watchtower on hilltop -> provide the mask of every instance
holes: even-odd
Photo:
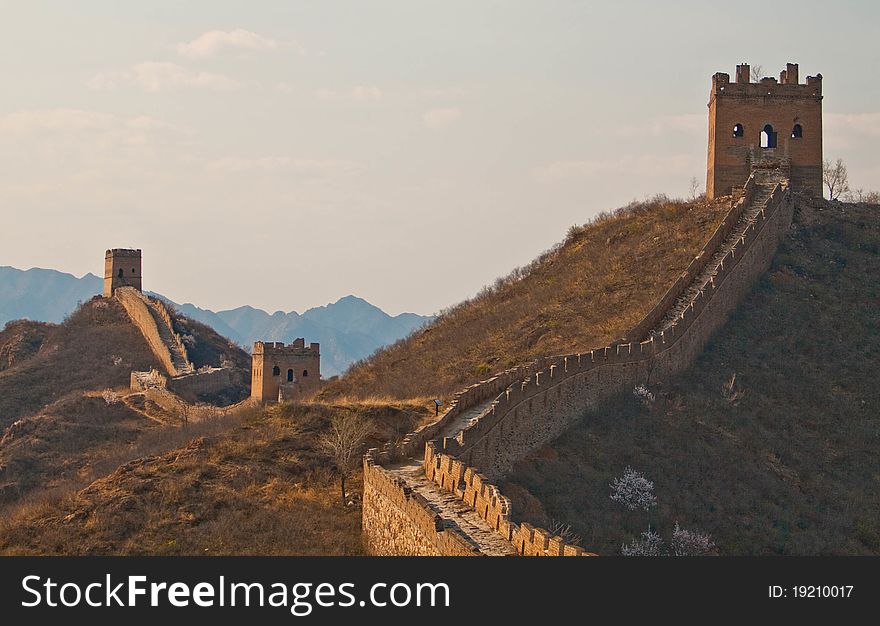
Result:
[[[317,391],[321,384],[319,343],[311,343],[306,347],[304,338],[299,338],[287,346],[282,342],[255,342],[252,359],[252,378],[251,397],[258,402],[271,403],[299,398]]]
[[[709,199],[730,194],[734,188],[741,187],[754,169],[773,167],[782,169],[789,176],[791,188],[815,196],[822,196],[822,75],[808,76],[804,84],[799,83],[798,64],[788,63],[778,79],[766,76],[758,82],[751,82],[750,65],[744,64],[736,65],[736,83],[731,83],[728,74],[719,72],[713,76],[709,104],[709,127],[708,160],[706,193]]]
[[[142,253],[140,249],[108,249],[105,254],[104,287],[103,297],[112,297],[116,288],[128,286],[132,287],[142,292]]]

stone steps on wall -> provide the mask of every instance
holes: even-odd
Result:
[[[425,498],[433,509],[441,516],[447,528],[454,528],[467,538],[481,553],[490,556],[516,556],[516,551],[513,545],[492,528],[487,523],[475,510],[453,494],[443,490],[433,481],[426,476],[423,464],[423,459],[421,455],[384,467],[388,472],[403,482],[414,492]],[[454,420],[438,436],[453,438],[491,406],[492,399],[464,412]]]
[[[173,329],[169,327],[165,319],[159,312],[156,304],[150,297],[138,291],[139,295],[146,305],[149,312],[155,322],[160,338],[168,351],[177,376],[194,372],[192,364],[188,360],[175,339]]]
[[[685,289],[666,314],[653,330],[651,334],[659,334],[674,324],[697,297],[702,288],[717,274],[717,269],[720,262],[730,251],[742,237],[750,225],[754,223],[757,216],[765,207],[775,188],[780,184],[783,179],[780,174],[772,171],[755,172],[757,188],[748,206],[744,209],[741,217],[728,236],[718,247],[712,257],[701,272],[697,274],[691,284]]]

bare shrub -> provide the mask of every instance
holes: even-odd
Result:
[[[722,397],[730,403],[733,404],[737,404],[742,399],[745,394],[744,390],[737,388],[736,377],[736,373],[734,373],[728,381],[722,384]]]
[[[573,530],[569,524],[566,524],[556,519],[551,519],[547,527],[550,532],[559,537],[566,543],[572,545],[579,545],[582,541],[582,536],[573,531]]]

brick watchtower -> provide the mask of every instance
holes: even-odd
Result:
[[[252,359],[252,380],[251,397],[259,402],[270,403],[298,398],[316,392],[321,385],[320,366],[320,352],[318,343],[311,343],[307,348],[303,338],[299,338],[287,346],[281,342],[255,342]]]
[[[142,254],[140,249],[111,249],[106,251],[105,256],[104,285],[104,297],[112,297],[115,289],[119,287],[130,286],[142,292]]]
[[[750,82],[750,67],[746,64],[737,65],[735,83],[731,83],[728,74],[719,72],[713,75],[709,106],[708,168],[706,192],[709,199],[730,194],[732,189],[744,185],[753,168],[769,165],[780,167],[789,175],[792,188],[816,196],[822,196],[822,75],[808,76],[804,85],[798,82],[798,65],[789,63],[780,75],[779,81],[768,76],[755,83]]]

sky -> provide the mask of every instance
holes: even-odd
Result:
[[[170,2],[0,0],[0,265],[53,268],[76,274],[101,274],[106,247],[143,248],[144,288],[216,311],[247,304],[268,310],[301,311],[355,293],[394,315],[405,310],[428,315],[462,300],[563,239],[568,228],[603,212],[655,194],[689,196],[691,177],[705,180],[708,95],[711,75],[747,61],[775,77],[788,61],[800,64],[800,77],[823,73],[825,157],[845,159],[852,188],[880,189],[880,79],[880,47],[875,43],[880,4],[864,2],[604,2],[481,0]]]

